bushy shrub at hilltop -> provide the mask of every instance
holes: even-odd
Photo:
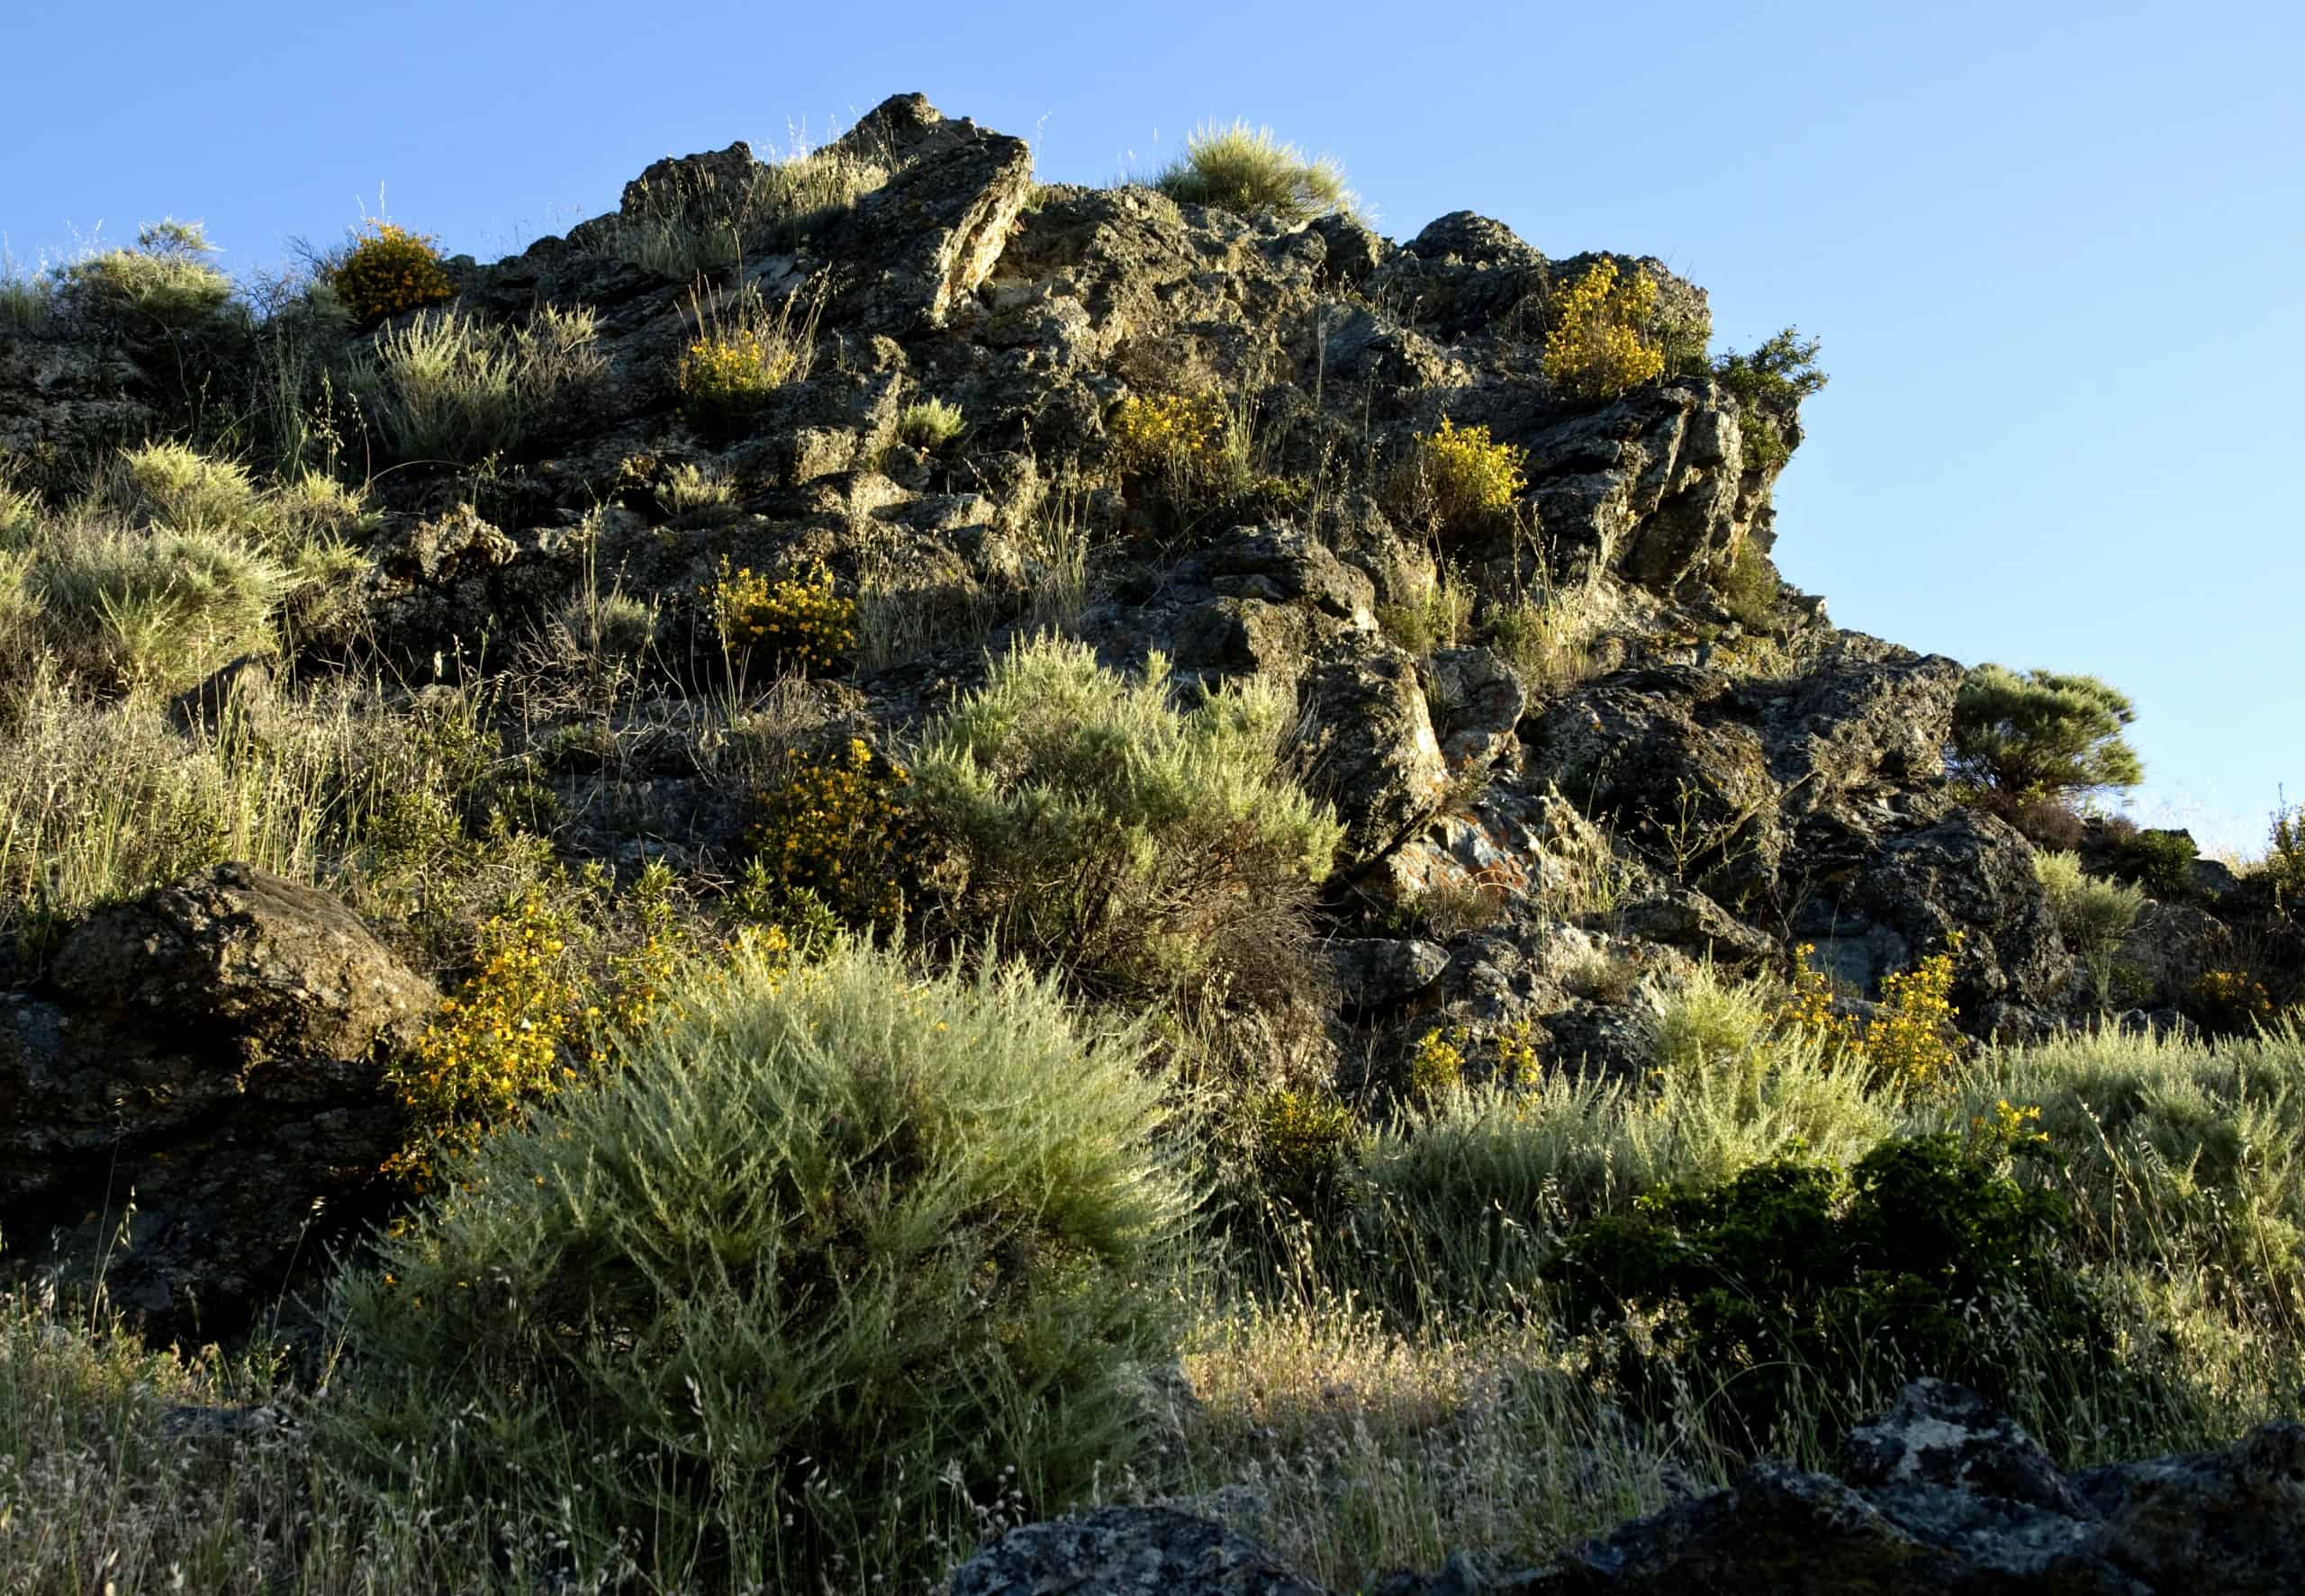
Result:
[[[1229,125],[1206,124],[1187,136],[1185,153],[1154,178],[1155,186],[1180,203],[1207,205],[1247,217],[1270,211],[1288,223],[1306,221],[1335,212],[1353,212],[1357,204],[1340,165],[1331,157],[1308,158],[1297,146],[1279,140],[1269,127],[1253,127],[1238,119]]]
[[[1033,1513],[1060,1510],[1125,1452],[1140,1412],[1137,1369],[1173,1351],[1175,1298],[1167,1280],[1191,1197],[1162,1142],[1164,1114],[1134,1032],[1076,1023],[1053,987],[1012,969],[922,977],[893,952],[849,942],[799,971],[746,952],[683,983],[666,1023],[629,1040],[623,1069],[481,1145],[400,1233],[380,1241],[381,1267],[345,1280],[339,1306],[352,1356],[336,1433],[389,1478],[431,1453],[452,1425],[478,1438],[433,1491],[557,1521],[578,1475],[601,1542],[569,1548],[578,1568],[612,1566],[620,1528],[640,1568],[669,1587],[809,1589],[841,1567],[935,1572],[938,1528],[1004,1495]]]
[[[414,234],[393,223],[372,219],[342,257],[325,268],[322,275],[343,306],[359,324],[371,324],[402,311],[440,303],[453,298],[456,293],[431,236]]]
[[[214,249],[200,223],[167,221],[141,229],[135,248],[117,248],[88,256],[61,268],[62,293],[67,302],[85,313],[132,332],[153,328],[176,334],[199,329],[212,323],[233,298],[232,281],[206,259]]]
[[[1950,739],[1955,772],[1991,790],[2011,796],[2055,796],[2134,785],[2143,779],[2142,763],[2120,733],[2136,717],[2129,698],[2093,676],[2038,669],[2019,672],[1989,662],[1970,670],[1956,699]]]

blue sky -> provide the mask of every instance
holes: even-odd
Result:
[[[2305,349],[2305,9],[2292,5],[1700,5],[1419,7],[1351,3],[1179,7],[597,4],[155,5],[119,0],[96,27],[64,6],[17,7],[0,66],[0,232],[20,261],[66,249],[97,223],[110,241],[161,215],[203,218],[239,268],[278,264],[294,235],[328,241],[384,199],[393,218],[486,258],[612,206],[621,184],[658,155],[833,132],[890,93],[919,89],[946,112],[1035,139],[1044,177],[1097,182],[1157,163],[1197,122],[1244,115],[1339,158],[1396,238],[1459,207],[1497,217],[1550,255],[1598,247],[1657,254],[1711,290],[1718,338],[1744,346],[1790,322],[1822,338],[1831,386],[1809,406],[1811,437],[1779,487],[1779,565],[1845,625],[1963,659],[2095,672],[2133,695],[2148,777],[2134,812],[2192,825],[2207,844],[2255,852],[2279,787],[2305,800],[2305,409],[2291,395]]]

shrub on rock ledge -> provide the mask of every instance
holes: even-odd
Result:
[[[1342,167],[1331,157],[1307,158],[1297,146],[1279,141],[1269,127],[1253,127],[1238,119],[1227,127],[1207,123],[1187,137],[1185,154],[1158,175],[1154,185],[1180,203],[1207,205],[1246,217],[1270,211],[1290,224],[1336,212],[1355,211],[1358,202],[1347,187]]]
[[[338,1303],[353,1356],[339,1437],[395,1477],[457,1426],[475,1438],[431,1491],[545,1519],[578,1469],[602,1544],[570,1547],[581,1567],[609,1562],[619,1532],[636,1538],[640,1568],[677,1587],[813,1589],[836,1562],[934,1573],[935,1528],[1013,1489],[1029,1511],[1059,1510],[1123,1450],[1140,1411],[1134,1371],[1173,1348],[1172,1296],[1163,1284],[1191,1197],[1162,1141],[1163,1112],[1134,1032],[1084,1032],[1052,987],[1013,969],[921,978],[894,953],[848,943],[798,973],[748,951],[683,985],[674,1022],[634,1039],[623,1070],[484,1144],[400,1234],[382,1240],[379,1270],[347,1277]]]
[[[1951,762],[1957,772],[1988,789],[2019,796],[2053,796],[2135,785],[2143,779],[2142,763],[2120,733],[2136,717],[2129,699],[2096,677],[2037,669],[2020,673],[1990,662],[1970,670],[1955,703],[1951,731]]]

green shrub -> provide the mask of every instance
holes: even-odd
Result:
[[[75,521],[53,526],[35,553],[27,584],[38,601],[49,645],[65,670],[104,690],[148,687],[167,693],[192,686],[235,656],[270,648],[275,609],[296,583],[293,573],[240,539],[213,529],[129,531],[98,522]]]
[[[258,490],[245,468],[231,461],[211,458],[182,443],[159,441],[122,452],[106,499],[131,519],[161,522],[181,530],[246,532],[265,519]]]
[[[724,555],[715,580],[699,593],[732,668],[742,668],[755,660],[781,669],[819,673],[836,668],[853,650],[856,642],[857,602],[836,592],[830,571],[821,564],[774,582],[747,567],[733,569]]]
[[[2146,900],[2142,888],[2102,880],[2084,874],[2076,853],[2050,852],[2033,854],[2034,873],[2046,893],[2052,917],[2065,944],[2084,960],[2106,957],[2121,944]]]
[[[231,280],[204,259],[214,248],[198,224],[167,221],[141,230],[135,249],[113,248],[63,266],[61,277],[64,297],[85,313],[134,329],[150,326],[176,334],[210,327],[233,297]]]
[[[367,326],[402,311],[445,302],[455,296],[455,289],[443,266],[432,236],[414,234],[394,224],[372,219],[364,224],[366,229],[339,259],[323,270],[322,275],[338,300],[357,324]]]
[[[1984,787],[2015,796],[2050,797],[2134,785],[2143,778],[2141,762],[2120,732],[2136,718],[2130,699],[2095,677],[2036,669],[2020,674],[1989,662],[1969,671],[1956,700],[1951,726],[1951,761],[1956,773]]]
[[[1367,1131],[1350,1106],[1326,1090],[1284,1088],[1260,1094],[1250,1105],[1253,1130],[1255,1174],[1263,1195],[1286,1204],[1301,1215],[1316,1218],[1332,1217],[1342,1206]]]
[[[2182,830],[2140,830],[2114,841],[2107,861],[2113,873],[2162,901],[2182,901],[2193,897],[2192,870],[2198,850],[2191,836]]]
[[[1444,415],[1434,433],[1416,435],[1415,455],[1406,468],[1406,480],[1393,485],[1392,497],[1406,517],[1429,525],[1436,532],[1469,532],[1509,515],[1518,496],[1526,490],[1526,450],[1492,439],[1487,424],[1459,428]]]
[[[393,454],[402,459],[438,458],[476,460],[515,446],[551,408],[598,377],[604,365],[594,345],[596,322],[590,308],[567,311],[546,305],[518,329],[484,324],[453,309],[423,311],[408,321],[379,333],[353,366],[351,388]]]
[[[1829,378],[1815,364],[1821,340],[1801,338],[1796,329],[1785,328],[1748,355],[1728,350],[1714,361],[1712,373],[1739,404],[1747,469],[1767,470],[1782,465],[1791,455],[1784,430],[1795,419],[1801,401],[1823,389]]]
[[[1187,137],[1185,153],[1155,177],[1154,185],[1179,203],[1206,205],[1247,218],[1270,211],[1287,223],[1299,223],[1337,212],[1351,212],[1358,206],[1338,163],[1326,155],[1308,159],[1297,147],[1279,141],[1269,127],[1253,127],[1238,119],[1227,127],[1207,123]]]
[[[909,403],[899,412],[896,434],[900,442],[927,452],[936,452],[953,441],[963,430],[964,420],[961,406],[933,398]]]
[[[1311,886],[1326,877],[1343,833],[1329,807],[1311,799],[1289,776],[1286,751],[1296,717],[1293,694],[1261,679],[1229,684],[1181,710],[1172,706],[1166,662],[1156,654],[1135,682],[1101,666],[1088,645],[1044,636],[996,661],[989,681],[930,726],[915,768],[924,816],[953,840],[967,874],[964,899],[1004,942],[1115,980],[1159,987],[1216,979],[1255,983],[1279,974],[1274,960],[1301,940],[1297,913]]]
[[[1716,574],[1715,588],[1724,609],[1749,632],[1767,634],[1776,629],[1777,603],[1783,583],[1769,557],[1750,537],[1740,539]]]
[[[2050,1253],[2067,1231],[2063,1204],[2002,1173],[2000,1149],[1966,1149],[1950,1136],[1888,1139],[1855,1162],[1844,1194],[1838,1169],[1794,1157],[1752,1167],[1722,1186],[1691,1188],[1650,1199],[1637,1213],[1600,1216],[1577,1228],[1543,1273],[1559,1286],[1569,1323],[1630,1309],[1653,1316],[1645,1352],[1624,1348],[1624,1386],[1659,1397],[1678,1363],[1701,1371],[1757,1449],[1815,1404],[1872,1401],[1905,1374],[1932,1373],[2008,1401],[2011,1347],[2034,1338],[2080,1342],[2079,1357],[2110,1357],[2111,1331]]]
[[[755,851],[760,888],[781,897],[806,894],[853,924],[893,926],[902,921],[909,885],[918,867],[917,825],[910,800],[910,774],[903,765],[876,754],[866,742],[853,738],[838,754],[794,756],[780,777],[755,793],[756,817],[747,833]]]
[[[1142,1411],[1137,1369],[1171,1354],[1177,1325],[1169,1276],[1192,1197],[1163,1140],[1163,1111],[1134,1032],[1082,1030],[1053,988],[1012,969],[922,978],[891,952],[845,943],[797,973],[745,953],[678,993],[678,1018],[628,1044],[626,1069],[488,1141],[454,1171],[453,1192],[379,1241],[380,1267],[346,1277],[336,1302],[351,1357],[336,1434],[393,1476],[450,1423],[487,1437],[434,1492],[542,1517],[580,1468],[604,1540],[629,1535],[644,1580],[723,1588],[811,1589],[836,1569],[932,1577],[954,1548],[936,1536],[1008,1491],[1035,1517],[1058,1512],[1125,1455]],[[606,1544],[570,1548],[590,1568],[619,1548]]]

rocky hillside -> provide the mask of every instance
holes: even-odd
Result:
[[[903,781],[924,732],[1030,637],[1059,633],[1127,679],[1263,695],[1289,708],[1283,764],[1334,817],[1304,893],[1243,931],[1244,873],[1162,934],[1231,949],[1174,1008],[1231,1061],[1379,1112],[1437,1034],[1475,1077],[1513,1069],[1639,1079],[1650,1059],[1642,995],[1712,968],[1750,977],[1821,971],[1831,1011],[1862,1025],[1895,977],[1942,958],[1949,1008],[1968,1038],[2024,1043],[2111,1011],[2133,1030],[2193,1031],[2205,975],[2297,961],[2267,888],[2102,824],[1989,803],[1946,769],[1964,665],[1843,629],[1775,572],[1772,486],[1800,444],[1802,381],[1708,352],[1706,295],[1655,260],[1600,252],[1554,261],[1492,220],[1459,211],[1395,243],[1345,212],[1303,219],[1180,203],[1156,189],[1039,184],[1026,143],[896,97],[806,162],[764,166],[745,145],[653,165],[609,213],[490,265],[458,257],[406,309],[303,290],[258,322],[203,320],[149,294],[107,319],[71,302],[0,323],[0,483],[30,515],[120,496],[119,451],[166,437],[328,473],[326,559],[287,556],[252,629],[213,623],[149,657],[93,651],[80,681],[98,704],[149,692],[182,735],[285,737],[275,707],[355,679],[435,741],[402,773],[412,815],[466,741],[470,779],[438,799],[450,864],[393,897],[287,879],[228,838],[166,855],[188,868],[83,897],[14,879],[0,1047],[0,1233],[101,1246],[136,1193],[113,1294],[157,1330],[236,1328],[399,1198],[385,1178],[414,1102],[386,1083],[447,991],[484,960],[451,900],[511,847],[618,891],[655,869],[710,913],[804,884],[813,913],[960,946],[974,893],[1017,890],[942,835],[882,837],[872,893],[781,863],[761,769],[814,771],[847,796]],[[2148,893],[2106,945],[2061,921],[2035,856],[2046,838],[2110,870],[2142,858]],[[1608,284],[1639,286],[1630,321],[1656,366],[1601,382],[1560,356]],[[1143,965],[1090,953],[1123,933],[1089,905],[1071,973],[1091,1001],[1144,996]],[[55,580],[17,637],[25,660],[69,661],[114,611],[68,613]],[[1840,1526],[1874,1511],[1771,1476],[1744,1490]],[[308,873],[333,887],[402,846],[381,822]],[[2097,1486],[2042,1474],[2034,1509],[2077,1518]],[[1596,1573],[1513,1589],[1664,1589]],[[1721,1526],[1685,1528],[1678,1571]]]

